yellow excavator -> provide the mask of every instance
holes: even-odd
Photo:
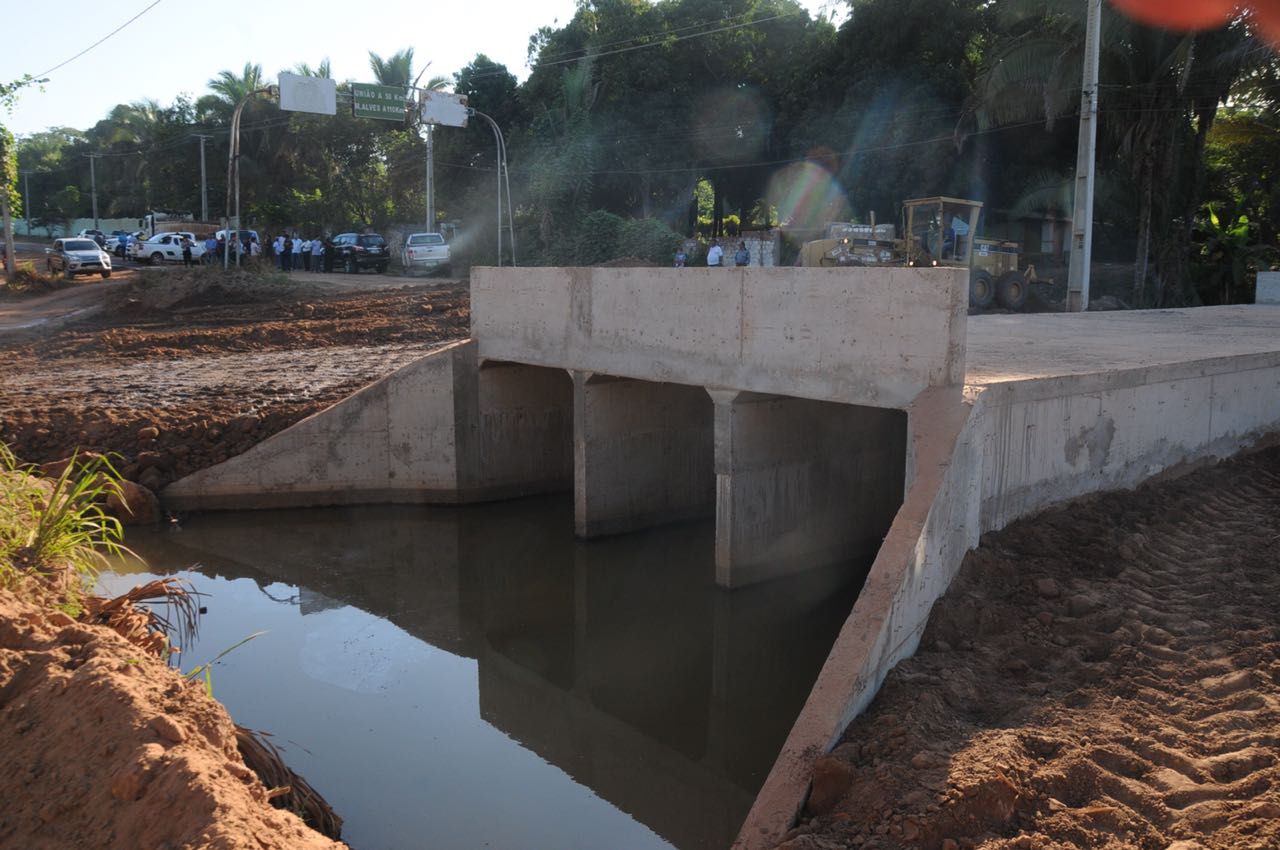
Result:
[[[976,237],[982,202],[938,196],[903,201],[903,235],[900,239],[893,224],[840,224],[829,227],[829,238],[806,243],[801,249],[801,265],[815,267],[903,265],[961,267],[970,269],[970,307],[980,309],[990,308],[993,303],[1013,311],[1023,310],[1028,298],[1030,284],[1037,282],[1034,264],[1020,270],[1018,243]]]

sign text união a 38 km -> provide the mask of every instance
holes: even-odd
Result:
[[[406,109],[406,95],[404,87],[352,83],[353,116],[389,120],[403,120]]]

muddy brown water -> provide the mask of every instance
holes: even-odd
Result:
[[[180,531],[130,532],[127,541],[151,566],[123,564],[102,579],[107,592],[120,592],[147,574],[187,576],[207,598],[199,640],[183,652],[182,669],[194,668],[256,631],[267,631],[213,665],[213,691],[240,724],[271,733],[291,765],[315,785],[346,820],[343,838],[358,850],[381,848],[724,848],[730,843],[787,733],[866,575],[866,565],[847,565],[731,592],[714,587],[713,526],[703,522],[589,542],[576,541],[569,498],[545,498],[466,508],[370,507],[208,514],[183,518]]]

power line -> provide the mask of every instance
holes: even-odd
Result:
[[[100,39],[66,60],[39,74],[35,75],[36,78],[45,78],[51,73],[61,68],[95,48],[122,30],[159,4],[162,0],[155,0],[150,5]]]

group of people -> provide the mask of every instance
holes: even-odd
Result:
[[[211,235],[204,240],[204,250],[200,261],[206,265],[243,264],[257,260],[261,255],[261,247],[256,236],[250,234],[242,241],[239,233],[231,232],[229,238],[221,232]],[[184,266],[194,265],[191,240],[184,238],[182,248]]]
[[[713,238],[709,247],[706,260],[708,267],[721,267],[725,265],[724,258],[724,251],[718,240]],[[738,247],[733,256],[734,265],[740,267],[750,265],[750,253],[746,246],[744,241],[740,241]],[[688,257],[684,249],[680,247],[675,256],[675,267],[680,268],[687,266]]]
[[[332,272],[332,246],[327,239],[311,238],[285,233],[276,237],[267,243],[267,250],[272,262],[279,271],[302,271]],[[243,241],[235,231],[230,234],[229,241],[220,232],[205,239],[202,260],[205,264],[223,264],[224,260],[230,264],[259,262],[264,250],[256,235],[249,234]],[[184,265],[193,265],[190,240],[184,240],[183,247]]]
[[[272,244],[272,250],[277,268],[285,272],[297,270],[302,271],[331,272],[333,267],[332,245],[327,239],[317,238],[307,238],[297,235],[284,234],[276,237]]]

